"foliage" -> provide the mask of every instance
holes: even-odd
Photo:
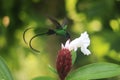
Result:
[[[0,58],[0,80],[13,80],[13,78],[7,66],[1,57]]]
[[[67,78],[65,79],[68,80],[87,80],[96,79],[107,78],[120,75],[120,65],[118,65],[110,63],[94,63],[92,64],[91,64],[81,67],[75,71],[69,74]]]
[[[57,52],[60,48],[60,44],[65,42],[66,40],[65,38],[58,35],[46,36],[41,36],[33,40],[32,45],[35,49],[39,49],[41,52],[40,54],[36,54],[36,52],[32,51],[24,42],[22,38],[23,33],[26,28],[31,27],[33,28],[33,30],[29,30],[26,34],[26,41],[29,42],[32,37],[37,34],[46,32],[49,29],[55,29],[55,26],[50,22],[46,16],[47,15],[54,17],[60,22],[64,20],[63,19],[65,16],[68,20],[67,30],[68,30],[71,36],[71,39],[75,37],[80,35],[83,31],[87,31],[90,34],[91,42],[89,49],[91,50],[92,54],[91,56],[87,57],[82,55],[80,51],[78,49],[77,53],[77,57],[75,58],[76,55],[73,55],[74,59],[73,60],[74,65],[73,70],[75,69],[78,70],[83,67],[80,67],[89,63],[100,62],[108,62],[116,64],[120,65],[120,43],[119,45],[120,37],[120,1],[118,0],[53,0],[49,1],[45,0],[1,0],[0,3],[0,55],[6,62],[15,80],[30,80],[37,76],[51,76],[56,78],[56,74],[52,73],[55,71],[53,68],[49,68],[54,71],[52,72],[49,71],[48,64],[55,66],[54,64],[56,60],[56,54]],[[7,68],[0,67],[3,73],[9,72]],[[0,66],[4,66],[4,62],[0,62]],[[119,80],[119,76],[116,76],[115,79]],[[109,78],[113,80],[114,80],[114,78]],[[106,66],[109,65],[108,63]],[[72,73],[71,71],[70,76]],[[5,74],[8,75],[10,74]]]
[[[50,77],[44,76],[42,77],[38,77],[31,80],[56,80]]]

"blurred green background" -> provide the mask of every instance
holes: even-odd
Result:
[[[90,44],[89,48],[92,54],[89,56],[84,56],[78,49],[77,53],[78,53],[77,59],[73,68],[75,68],[74,69],[87,64],[96,62],[100,62],[105,61],[120,64],[120,0],[0,0],[0,56],[1,56],[5,59],[7,64],[10,69],[15,80],[30,80],[35,77],[47,75],[48,76],[56,77],[56,75],[51,72],[48,68],[48,65],[55,67],[56,58],[58,50],[60,50],[61,46],[61,43],[65,43],[66,39],[63,37],[57,35],[45,36],[41,36],[33,40],[32,44],[34,48],[38,49],[42,52],[39,54],[31,50],[28,45],[25,44],[22,37],[23,35],[24,30],[29,27],[34,27],[35,30],[31,30],[29,30],[26,34],[27,42],[29,42],[30,38],[34,35],[45,31],[50,28],[53,29],[56,27],[50,22],[46,16],[47,15],[51,16],[55,18],[61,23],[65,17],[68,19],[68,29],[67,29],[71,36],[71,39],[76,39],[74,38],[79,37],[80,33],[86,31],[89,33],[91,41],[91,46]],[[108,79],[110,80],[119,80],[120,76],[112,78]],[[39,31],[34,32],[37,30]]]

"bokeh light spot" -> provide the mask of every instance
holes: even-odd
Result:
[[[120,29],[119,22],[116,20],[111,20],[110,23],[110,25],[114,32],[115,30],[115,32],[118,31]]]
[[[4,16],[2,22],[5,27],[8,27],[10,23],[10,19],[9,16]]]

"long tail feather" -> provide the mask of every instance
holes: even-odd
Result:
[[[23,33],[23,39],[26,44],[28,44],[25,37],[27,31],[33,28],[27,28]]]
[[[32,50],[36,52],[40,52],[40,51],[32,47],[32,43],[33,39],[34,39],[38,36],[45,35],[47,33],[40,33],[42,34],[38,34],[32,37],[29,42],[29,46]]]

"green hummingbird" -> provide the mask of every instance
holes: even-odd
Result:
[[[28,30],[33,29],[31,28],[27,28],[23,33],[23,39],[26,44],[30,44],[29,45],[29,46],[32,50],[36,52],[40,52],[40,51],[32,47],[32,44],[31,44],[34,38],[39,37],[37,36],[47,35],[47,36],[55,34],[57,35],[66,37],[68,40],[70,37],[70,35],[68,31],[67,30],[67,19],[65,18],[62,23],[62,25],[55,19],[51,17],[48,17],[51,22],[55,25],[55,29],[47,29],[47,31],[43,33],[40,33],[35,35],[30,39],[29,43],[27,43],[26,38],[25,40],[25,35]]]

